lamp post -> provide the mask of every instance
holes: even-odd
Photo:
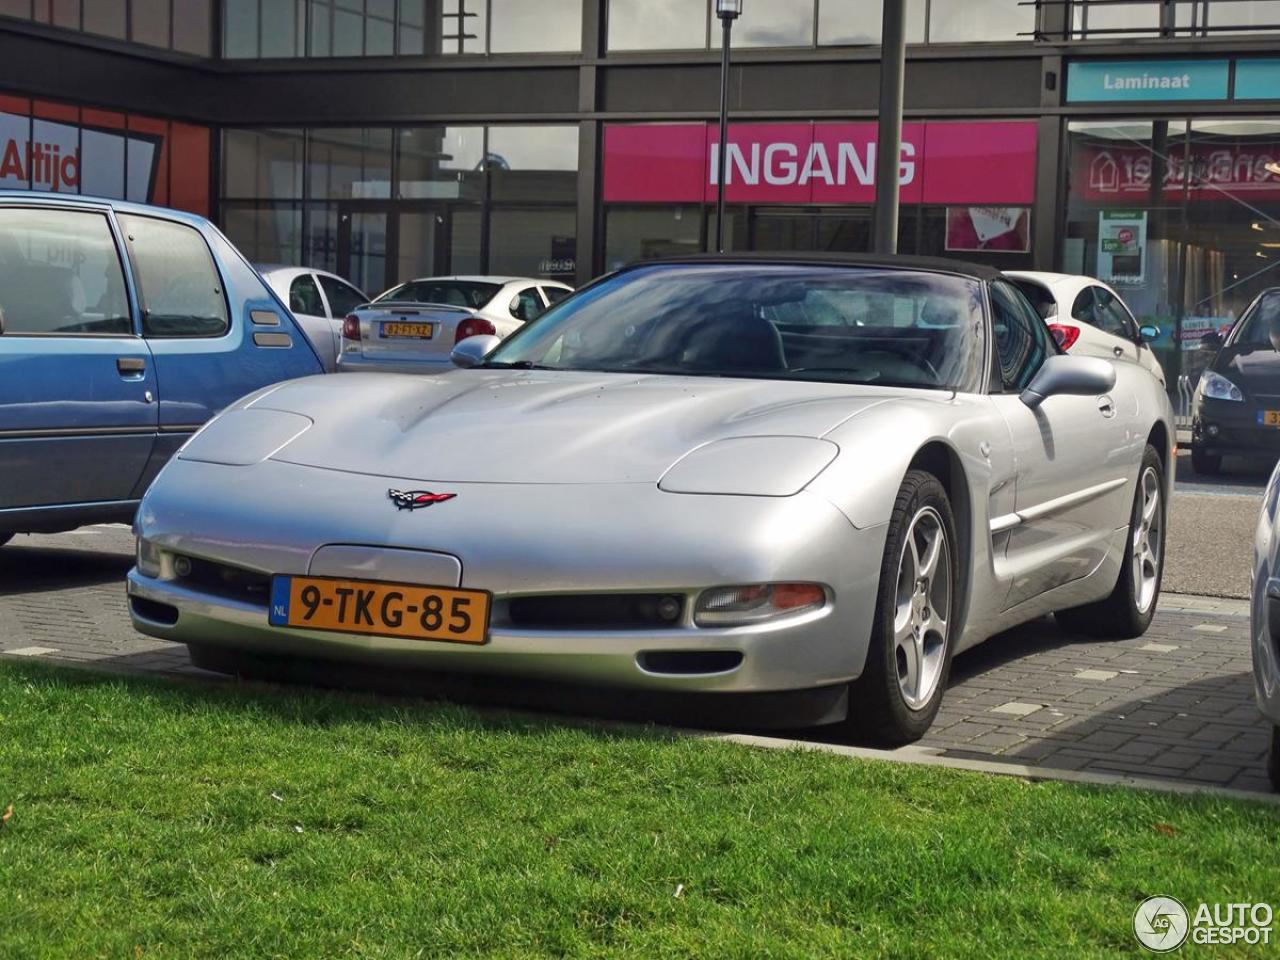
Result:
[[[731,29],[734,20],[741,16],[744,0],[716,0],[715,11],[722,25],[721,89],[720,94],[716,224],[715,247],[717,254],[724,251],[723,241],[725,206],[725,182],[727,174],[728,136],[728,97]]]
[[[882,38],[878,145],[876,183],[876,203],[874,213],[874,248],[877,253],[891,254],[897,252],[900,194],[900,162],[905,62],[905,0],[883,0]]]

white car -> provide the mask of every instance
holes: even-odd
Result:
[[[271,265],[263,265],[258,268],[264,279],[291,311],[318,354],[326,372],[335,372],[343,322],[346,316],[369,300],[364,293],[337,275],[317,269]]]
[[[573,292],[572,288],[555,281],[511,277],[457,276],[416,279],[397,285],[350,314],[344,322],[337,364],[339,372],[381,372],[432,373],[451,369],[450,350],[463,339],[483,335],[504,338]]]
[[[1266,489],[1255,535],[1250,641],[1257,703],[1264,717],[1271,724],[1271,737],[1267,768],[1274,789],[1280,792],[1280,533],[1278,529],[1277,500],[1280,495],[1280,464],[1273,471]]]
[[[1140,326],[1115,290],[1095,278],[1084,276],[1045,272],[1005,271],[1005,275],[1014,282],[1046,321],[1060,347],[1070,353],[1113,359],[1124,359],[1141,364],[1163,384],[1165,380],[1164,372],[1148,342],[1159,336],[1159,328],[1147,325]]]

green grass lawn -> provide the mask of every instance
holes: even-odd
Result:
[[[1193,901],[1273,900],[1280,889],[1280,810],[1268,805],[1023,781],[799,752],[767,751],[637,729],[591,728],[430,703],[287,689],[170,685],[11,662],[0,665],[0,811],[12,803],[13,816],[0,830],[0,957],[279,957],[631,956],[644,957],[1010,957],[1138,954],[1129,926],[1138,901],[1158,892]],[[1272,947],[1217,948],[1234,957],[1275,951]]]

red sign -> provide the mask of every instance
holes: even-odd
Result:
[[[730,203],[874,203],[878,129],[875,123],[782,123],[731,125],[726,161],[725,196]],[[1031,204],[1035,190],[1037,129],[1035,122],[1015,121],[904,123],[898,172],[904,203],[951,204]],[[606,125],[604,141],[604,202],[715,202],[719,157],[719,132],[715,124]]]
[[[1209,142],[1192,143],[1189,159],[1181,144],[1170,143],[1163,176],[1163,189],[1166,199],[1175,200],[1185,191],[1191,199],[1208,201],[1228,199],[1233,196],[1255,199],[1280,199],[1280,177],[1266,168],[1280,161],[1280,141],[1217,144]],[[1145,146],[1092,141],[1078,145],[1072,152],[1072,190],[1075,197],[1089,201],[1128,204],[1150,198],[1154,165],[1151,152]]]

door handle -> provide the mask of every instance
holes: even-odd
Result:
[[[1097,402],[1098,408],[1104,417],[1109,418],[1114,417],[1116,412],[1113,400],[1109,395],[1104,395],[1099,397]]]
[[[145,374],[146,367],[144,359],[132,357],[121,357],[116,360],[117,371],[120,375],[128,377],[139,377]]]

